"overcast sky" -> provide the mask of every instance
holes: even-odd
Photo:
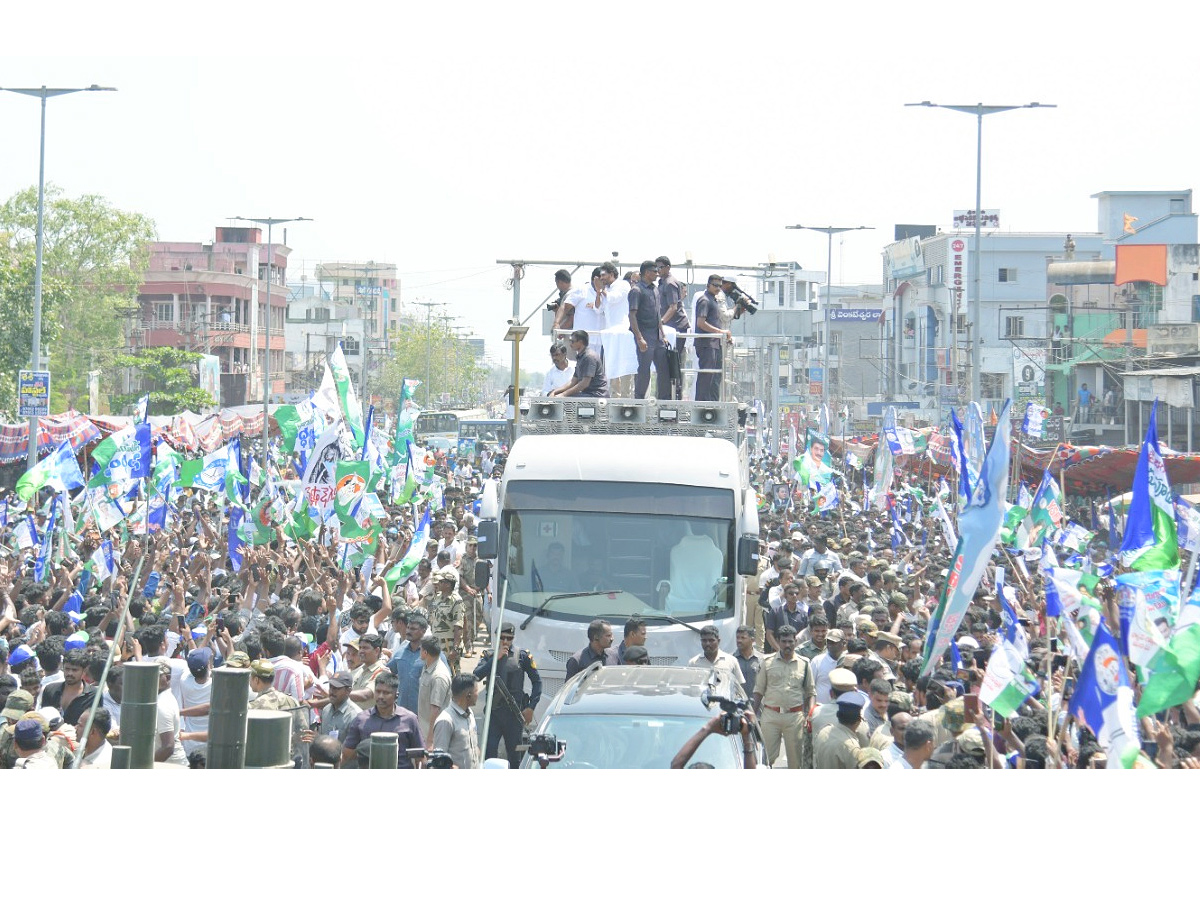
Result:
[[[1196,187],[1197,6],[1174,2],[1087,6],[1048,3],[796,4],[762,3],[418,4],[272,4],[269,19],[253,4],[114,3],[48,15],[43,4],[6,8],[0,86],[116,86],[116,94],[78,94],[49,102],[46,177],[73,195],[94,192],[155,219],[161,240],[204,241],[232,215],[312,217],[314,222],[289,227],[292,271],[325,260],[391,261],[402,272],[404,301],[441,300],[499,356],[511,300],[498,259],[600,260],[616,250],[627,264],[658,255],[737,264],[794,259],[810,269],[825,270],[825,236],[783,229],[789,224],[874,226],[834,244],[834,283],[879,282],[880,252],[898,221],[948,226],[952,210],[974,205],[975,119],[949,110],[905,109],[905,102],[1019,104],[1037,100],[1059,108],[1007,112],[984,120],[983,206],[1001,209],[1004,230],[1096,230],[1096,191]],[[38,101],[0,91],[0,197],[37,182]],[[521,311],[527,315],[552,289],[552,267],[527,270]],[[538,337],[522,355],[540,369],[546,341]],[[45,55],[9,56],[42,41]]]

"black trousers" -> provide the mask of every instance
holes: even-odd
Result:
[[[524,752],[516,749],[521,742],[523,730],[523,721],[514,718],[510,712],[494,709],[491,721],[484,755],[485,759],[496,757],[500,742],[503,737],[507,757],[511,768],[515,769],[520,765]]]
[[[720,397],[720,385],[722,362],[722,352],[719,346],[715,348],[699,348],[697,353],[699,368],[717,370],[710,372],[701,372],[697,375],[696,390],[696,400],[706,402],[718,402]],[[717,341],[708,341],[714,345]]]
[[[635,379],[635,388],[634,395],[636,399],[644,399],[649,387],[651,363],[656,369],[656,399],[671,399],[671,389],[666,347],[660,339],[649,339],[646,352],[638,351],[638,369]]]

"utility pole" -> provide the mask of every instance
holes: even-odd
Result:
[[[432,409],[431,396],[431,356],[432,330],[432,308],[447,306],[445,302],[429,301],[416,301],[414,305],[425,307],[427,311],[426,332],[426,362],[425,385],[426,389],[425,408]]]

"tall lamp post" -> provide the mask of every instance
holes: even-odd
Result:
[[[84,88],[49,88],[45,85],[35,88],[6,88],[0,87],[0,91],[6,91],[40,99],[41,105],[38,194],[35,240],[35,271],[31,367],[35,371],[40,369],[41,363],[40,353],[44,223],[44,208],[46,113],[47,99],[79,92],[116,91],[115,87],[104,87],[94,84]],[[37,461],[38,419],[35,415],[29,422],[28,467],[32,468]]]
[[[234,216],[237,220],[250,222],[268,226],[266,277],[267,289],[266,293],[265,340],[266,345],[263,380],[263,408],[264,416],[262,440],[262,465],[264,476],[268,470],[270,377],[270,363],[271,281],[273,264],[272,237],[273,224],[313,221],[306,217],[295,217],[287,218]]]
[[[917,103],[910,103],[904,105],[946,109],[977,116],[977,132],[975,222],[974,230],[972,295],[970,299],[971,320],[975,327],[974,339],[971,343],[971,400],[981,401],[981,377],[982,317],[980,287],[981,247],[981,171],[982,121],[984,116],[1019,109],[1046,108],[1056,108],[1056,104],[1033,102],[1020,105],[987,105],[980,103],[969,105],[953,105],[937,104],[927,100]],[[949,331],[950,335],[956,335],[957,323],[951,321]]]
[[[824,336],[822,342],[821,352],[824,358],[821,398],[822,405],[828,401],[828,388],[830,372],[829,363],[829,342],[830,328],[829,309],[831,301],[832,249],[832,237],[836,234],[859,230],[874,230],[872,226],[806,226],[798,225],[786,226],[787,229],[808,230],[827,234],[827,266],[826,293],[824,309],[825,317]]]

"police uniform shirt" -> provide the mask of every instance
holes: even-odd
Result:
[[[658,302],[654,285],[638,284],[632,287],[629,294],[629,306],[643,339],[652,346],[661,334],[661,321]]]
[[[496,668],[497,683],[503,683],[518,706],[522,709],[535,709],[540,701],[542,692],[541,676],[531,655],[525,650],[520,650],[515,660],[511,650],[497,661]],[[484,654],[474,671],[475,678],[483,680],[491,676],[492,653]],[[494,713],[501,715],[509,714],[506,704],[498,699],[493,706]],[[528,694],[524,691],[525,676],[529,678],[531,689]]]
[[[761,668],[755,687],[755,694],[762,694],[762,707],[773,707],[785,711],[799,707],[805,710],[811,705],[815,692],[815,687],[812,668],[807,660],[794,655],[790,661],[783,660],[780,655],[775,654],[766,658]]]
[[[448,639],[453,637],[454,628],[462,626],[465,613],[465,604],[457,590],[446,596],[435,595],[430,604],[430,619],[431,631],[435,637]]]
[[[660,319],[674,305],[677,311],[664,323],[678,331],[688,331],[689,323],[684,307],[682,287],[674,275],[660,279],[658,287]]]
[[[720,305],[714,296],[705,291],[696,304],[697,332],[699,323],[702,320],[717,329],[722,329]],[[720,353],[722,334],[713,334],[710,336],[694,338],[698,355],[713,356]]]
[[[856,751],[861,748],[857,735],[840,722],[824,727],[817,737],[814,746],[814,769],[857,769]]]
[[[815,739],[826,727],[837,723],[837,703],[830,702],[819,705],[810,720],[810,732]],[[870,735],[865,722],[860,721],[855,733],[856,733],[861,747],[866,747],[870,745]]]

